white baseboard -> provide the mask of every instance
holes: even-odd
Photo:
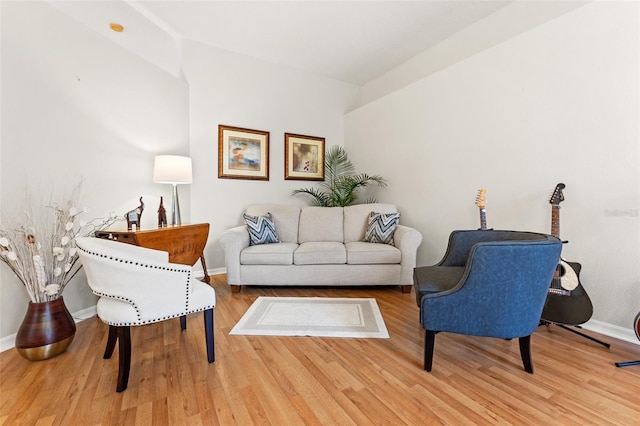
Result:
[[[11,349],[15,347],[15,339],[16,335],[14,332],[14,334],[6,336],[0,339],[0,352],[3,352],[7,350]]]
[[[207,272],[209,276],[215,275],[226,274],[226,268],[224,267],[220,267],[222,268],[208,269],[207,268]],[[200,274],[199,278],[205,277],[204,276],[204,274]]]
[[[92,317],[97,315],[96,305],[94,305],[90,307],[76,312],[71,315],[74,319],[76,323],[78,323]]]
[[[581,326],[586,330],[589,330],[614,338],[624,341],[640,345],[640,342],[632,329],[625,328],[610,324],[595,320],[591,320]]]

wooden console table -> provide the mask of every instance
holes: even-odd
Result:
[[[165,251],[169,253],[169,262],[193,266],[200,258],[204,273],[204,282],[210,282],[203,252],[208,238],[209,228],[209,223],[180,225],[138,231],[116,230],[102,230],[95,233],[95,237],[108,239],[152,249]]]

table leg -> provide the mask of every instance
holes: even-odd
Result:
[[[210,278],[208,274],[205,259],[203,254],[200,258],[203,269],[204,275],[203,281],[207,283],[210,283]]]

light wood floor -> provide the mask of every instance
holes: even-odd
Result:
[[[112,360],[102,360],[107,328],[95,317],[78,324],[76,338],[67,352],[51,360],[29,363],[12,350],[0,354],[0,425],[55,425],[247,425],[258,424],[285,425],[331,425],[529,424],[550,425],[591,424],[640,425],[640,366],[616,368],[613,362],[640,359],[640,346],[589,333],[612,344],[610,350],[554,326],[540,328],[531,339],[535,375],[523,371],[517,341],[438,334],[432,373],[422,371],[423,335],[413,294],[401,294],[399,287],[350,289],[296,288],[245,288],[240,294],[230,294],[224,275],[212,277],[218,298],[215,314],[216,363],[207,364],[202,314],[190,315],[186,332],[180,332],[178,319],[132,329],[132,366],[128,390],[116,394],[117,350]],[[295,337],[228,336],[230,330],[259,295],[282,296],[376,297],[390,334],[391,339],[338,339]]]

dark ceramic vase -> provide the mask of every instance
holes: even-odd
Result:
[[[16,348],[22,357],[32,361],[45,360],[56,356],[64,352],[71,343],[75,335],[76,325],[66,306],[62,297],[54,300],[40,303],[29,302],[29,306],[16,337]]]

